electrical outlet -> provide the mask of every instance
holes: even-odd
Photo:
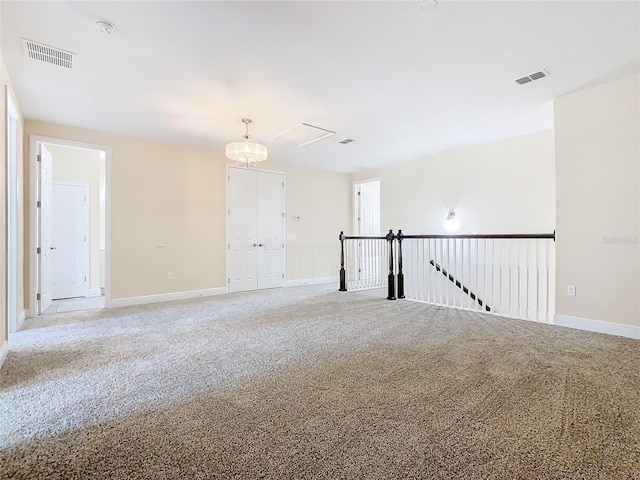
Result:
[[[172,280],[173,279],[173,275],[172,272],[168,272],[167,274],[167,278],[168,280]]]
[[[570,296],[575,296],[576,294],[576,286],[574,285],[568,285],[567,288],[567,295]]]

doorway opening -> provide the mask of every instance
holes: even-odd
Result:
[[[380,179],[371,179],[362,181],[354,182],[354,231],[356,236],[369,237],[380,237],[381,233],[380,216]],[[355,255],[356,261],[353,266],[357,280],[368,282],[374,282],[383,275],[385,255],[383,250],[379,249],[379,243],[368,240],[359,240],[355,246]]]
[[[380,236],[380,179],[372,179],[354,182],[354,234],[357,236]]]
[[[36,236],[32,239],[36,246],[31,272],[35,272],[31,286],[35,301],[31,303],[34,315],[66,312],[100,308],[105,308],[110,303],[109,246],[109,230],[110,222],[108,205],[110,148],[47,138],[32,138],[32,155],[36,151],[35,160],[32,164],[32,184],[36,214],[34,219]]]

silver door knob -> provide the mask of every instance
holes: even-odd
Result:
[[[260,247],[266,246],[265,245],[261,243],[257,245],[259,246]]]
[[[50,248],[51,250],[55,250],[58,248],[55,246],[51,246]]]
[[[257,245],[258,244],[254,243],[253,242],[252,247],[257,247]]]

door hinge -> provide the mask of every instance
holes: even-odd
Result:
[[[41,254],[41,247],[37,247],[36,252],[37,254]]]
[[[88,281],[87,280],[87,278],[85,275],[84,277],[84,282]]]
[[[282,218],[285,218],[285,212],[282,212]]]
[[[230,278],[228,278],[228,284],[230,284]]]
[[[230,251],[230,244],[228,244],[228,248]]]
[[[39,199],[36,203],[36,208],[41,208],[41,202]]]
[[[39,293],[37,293],[36,298],[39,302],[41,299],[41,294]]]
[[[283,280],[285,277],[285,276],[283,273],[282,276]]]
[[[230,181],[230,175],[228,175],[228,181]]]
[[[84,236],[84,240],[86,243],[87,239],[87,236]]]
[[[39,153],[37,156],[37,161],[40,162],[41,160],[41,156]]]
[[[284,182],[282,182],[282,188],[286,187],[285,186]]]
[[[358,216],[357,221],[361,221],[361,217],[359,217]]]
[[[282,248],[286,247],[285,246],[284,242],[283,244],[282,242]]]
[[[361,191],[358,191],[357,194],[358,195],[360,196],[361,195]]]
[[[228,208],[228,215],[230,215],[230,210]]]

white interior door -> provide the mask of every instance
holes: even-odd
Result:
[[[284,182],[282,174],[233,167],[229,167],[228,182],[228,280],[229,292],[233,292],[280,287],[284,283]]]
[[[371,236],[378,237],[381,235],[380,228],[380,180],[371,180],[369,181],[359,182],[355,184],[355,197],[354,201],[356,213],[356,235],[361,236]],[[367,241],[358,241],[357,270],[359,280],[370,280],[378,278],[382,272],[384,251],[380,249],[378,243]]]
[[[53,198],[52,202],[53,222],[51,259],[52,271],[51,275],[52,281],[51,289],[52,299],[83,297],[88,295],[88,256],[88,213],[87,209],[88,185],[53,182]]]
[[[355,187],[356,193],[356,199],[355,199],[357,215],[356,223],[358,236],[380,236],[380,180],[373,180],[371,181],[357,183]]]
[[[6,293],[7,303],[7,316],[10,333],[17,331],[18,325],[18,243],[19,239],[18,226],[18,206],[19,196],[17,146],[18,124],[18,116],[9,92],[7,91],[7,215],[7,289]]]
[[[283,234],[284,200],[284,180],[282,174],[266,172],[256,172],[258,179],[258,200],[257,204],[258,236],[258,289],[281,287],[284,281],[284,241]]]
[[[53,223],[52,212],[52,155],[43,144],[39,144],[38,149],[38,153],[40,161],[40,188],[39,243],[40,247],[39,278],[39,290],[40,294],[39,309],[40,313],[47,309],[51,304],[52,297],[51,288],[52,281],[51,276],[52,267],[51,260]]]
[[[229,168],[228,181],[228,200],[229,204],[228,215],[228,246],[229,292],[236,292],[258,289],[257,272],[258,239],[257,234],[257,176],[255,171],[245,169]]]

